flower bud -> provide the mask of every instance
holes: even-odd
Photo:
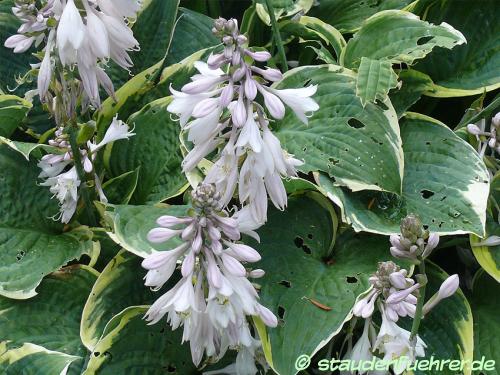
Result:
[[[457,274],[453,274],[455,275],[450,276],[444,281],[440,287],[438,294],[439,298],[442,299],[447,298],[454,294],[457,290],[459,286],[459,278]]]
[[[473,124],[468,124],[467,127],[467,131],[471,134],[476,135],[480,135],[482,132],[480,128],[477,125]]]
[[[492,123],[495,127],[499,127],[500,125],[500,112],[498,112],[492,119]]]
[[[411,240],[412,242],[416,242],[419,237],[423,237],[424,233],[423,226],[422,228],[422,223],[419,217],[413,214],[410,214],[402,220],[400,225],[401,233],[404,237]]]

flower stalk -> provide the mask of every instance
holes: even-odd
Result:
[[[287,72],[288,68],[286,56],[283,43],[282,41],[274,11],[274,8],[270,0],[266,0],[266,4],[270,18],[272,28],[273,32],[273,37],[276,44],[281,61],[282,69],[283,72]]]
[[[417,298],[417,303],[410,336],[411,349],[413,353],[417,344],[417,336],[421,321],[423,317],[423,308],[425,299],[426,283],[424,282],[419,289],[419,294]],[[419,265],[419,270],[420,274],[424,280],[427,280],[425,266],[425,261],[422,259]]]
[[[80,191],[82,199],[84,203],[84,209],[87,215],[87,218],[90,225],[94,226],[98,225],[92,209],[90,209],[92,206],[92,201],[90,198],[89,189],[88,189],[86,172],[84,171],[82,162],[81,153],[77,143],[77,133],[78,129],[76,124],[72,124],[72,125],[68,127],[69,139],[71,150],[75,163],[75,165],[79,180],[82,182],[80,186]]]

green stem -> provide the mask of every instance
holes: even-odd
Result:
[[[425,297],[426,284],[425,284],[419,288],[419,295],[417,301],[416,309],[411,331],[410,337],[410,341],[412,349],[415,350],[417,341],[417,336],[421,321],[423,317],[423,308]],[[419,265],[419,273],[426,278],[425,267],[425,261],[422,259]]]
[[[80,187],[80,191],[84,204],[84,209],[87,215],[88,223],[91,226],[96,226],[97,224],[92,208],[92,202],[89,193],[87,183],[87,177],[85,172],[83,168],[82,160],[79,148],[77,142],[77,128],[76,124],[69,127],[69,139],[72,153],[77,173],[79,178],[81,182]]]
[[[278,53],[280,57],[282,66],[282,71],[285,72],[288,70],[288,67],[283,43],[280,34],[275,15],[273,7],[270,0],[266,0],[266,4],[268,12],[270,17],[275,43],[278,49]]]

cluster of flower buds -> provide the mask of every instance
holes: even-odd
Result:
[[[485,128],[486,122],[483,120],[479,122],[479,125],[473,124],[467,125],[467,129],[469,133],[475,135],[480,142],[478,150],[481,156],[484,156],[487,146],[488,146],[495,152],[500,155],[500,112],[493,117],[491,121],[490,130],[486,132]]]
[[[49,140],[48,144],[56,149],[55,153],[50,153],[43,156],[37,166],[42,170],[38,177],[46,180],[39,185],[50,187],[50,190],[59,201],[60,207],[60,213],[54,217],[64,223],[68,223],[75,213],[78,201],[78,188],[82,182],[78,173],[68,137],[70,136],[64,132],[64,128],[58,128],[55,133],[55,139]],[[105,135],[101,142],[97,143],[90,141],[87,142],[86,148],[79,149],[82,166],[85,173],[93,173],[93,166],[92,162],[95,157],[95,153],[107,144],[120,139],[127,139],[135,134],[130,132],[128,126],[124,123],[116,118],[114,118]],[[101,201],[107,201],[102,189],[98,175],[94,171],[94,179],[96,188]]]
[[[296,176],[295,168],[303,163],[284,151],[277,137],[270,131],[268,115],[275,119],[282,119],[285,115],[285,103],[306,124],[307,115],[317,110],[319,105],[310,97],[316,93],[317,86],[312,85],[304,88],[279,90],[268,86],[268,83],[280,80],[283,76],[279,70],[272,68],[259,68],[255,62],[266,62],[272,57],[268,51],[253,51],[247,47],[247,38],[239,32],[237,21],[233,19],[227,20],[221,18],[215,21],[214,33],[221,38],[224,48],[222,53],[210,55],[207,63],[199,61],[194,64],[199,73],[190,78],[193,81],[183,86],[181,91],[171,90],[174,98],[168,108],[170,112],[178,115],[182,129],[187,132],[187,139],[194,145],[183,161],[184,172],[194,169],[203,158],[217,150],[214,164],[206,177],[205,182],[215,184],[221,195],[221,201],[224,206],[228,204],[238,188],[239,201],[249,209],[254,221],[261,224],[267,220],[267,204],[268,196],[277,208],[284,209],[287,203],[287,197],[282,178]],[[263,98],[263,105],[258,102],[259,98]]]
[[[408,276],[407,270],[401,268],[392,261],[388,261],[379,263],[377,271],[369,279],[372,288],[367,295],[358,301],[355,305],[353,311],[354,315],[367,318],[373,314],[377,300],[381,300],[385,307],[385,312],[388,318],[395,322],[401,317],[409,316],[413,317],[415,313],[417,298],[416,294],[420,285]]]
[[[140,7],[140,0],[80,0],[76,5],[74,0],[17,0],[12,12],[23,22],[17,34],[10,37],[5,41],[5,46],[13,49],[16,54],[27,51],[33,44],[37,47],[45,41],[44,57],[38,67],[38,94],[43,101],[53,99],[49,89],[53,76],[61,79],[60,86],[74,89],[72,84],[67,83],[62,72],[54,73],[58,66],[76,66],[84,91],[83,102],[89,102],[96,107],[100,106],[99,86],[103,87],[109,95],[113,95],[113,83],[100,65],[111,59],[118,65],[127,70],[133,65],[127,52],[138,48],[138,43],[125,19],[135,17]],[[79,93],[72,92],[73,97]]]
[[[390,237],[391,246],[390,251],[393,256],[397,258],[409,260],[416,264],[430,255],[439,243],[439,235],[436,233],[429,233],[429,231],[425,230],[418,216],[411,214],[402,219],[400,227],[401,231],[401,235],[392,234]]]
[[[366,319],[363,333],[352,349],[346,353],[345,358],[360,363],[373,360],[374,353],[384,354],[383,360],[393,360],[404,357],[408,361],[395,361],[393,367],[394,373],[398,375],[404,372],[407,366],[414,362],[416,358],[424,356],[426,345],[417,334],[414,341],[410,332],[400,327],[396,323],[400,317],[407,317],[415,318],[419,298],[424,298],[419,294],[419,290],[427,281],[425,277],[415,277],[422,282],[415,282],[409,275],[408,271],[391,261],[379,263],[377,271],[369,279],[371,287],[365,295],[357,301],[353,308],[353,315]],[[408,215],[401,223],[401,235],[394,235],[390,237],[391,246],[390,251],[394,257],[412,261],[416,263],[423,261],[438,244],[439,238],[437,234],[431,234],[423,228],[422,223],[415,215]],[[422,312],[424,316],[442,300],[451,296],[456,292],[459,286],[459,280],[458,275],[451,275],[444,281],[437,292],[423,305]],[[372,317],[377,307],[382,317],[382,322],[378,334],[372,322]],[[362,375],[368,371],[357,371]]]
[[[212,184],[200,184],[192,193],[192,208],[188,217],[160,216],[156,222],[161,226],[151,230],[148,234],[148,240],[153,243],[161,243],[174,239],[180,240],[180,245],[171,250],[155,252],[143,260],[142,266],[148,270],[144,284],[158,291],[171,277],[178,266],[182,276],[176,285],[155,301],[148,311],[146,317],[150,324],[158,323],[166,314],[169,323],[173,329],[184,326],[183,341],[189,341],[194,364],[199,366],[204,354],[215,359],[221,358],[229,348],[238,350],[236,365],[242,374],[256,374],[254,357],[256,349],[260,347],[260,341],[252,336],[247,316],[259,316],[267,326],[273,327],[277,326],[277,319],[273,313],[259,303],[257,291],[248,278],[260,278],[265,272],[259,269],[253,270],[243,265],[261,260],[259,253],[249,246],[239,243],[242,229],[238,220],[229,216],[223,209],[220,201],[221,195]]]

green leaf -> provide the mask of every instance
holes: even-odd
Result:
[[[0,371],[6,375],[33,374],[56,374],[64,375],[68,367],[74,362],[80,359],[81,357],[70,355],[63,353],[54,351],[50,351],[40,346],[29,343],[26,343],[21,346],[5,342],[0,342]]]
[[[107,199],[110,203],[123,204],[128,204],[133,194],[136,189],[138,180],[140,167],[138,167],[134,170],[129,172],[124,173],[105,182],[102,187]]]
[[[31,103],[19,97],[11,95],[0,95],[0,136],[5,137],[9,137],[20,124],[27,114],[32,107]]]
[[[397,74],[401,83],[401,88],[389,92],[389,97],[396,111],[399,119],[401,118],[408,109],[420,99],[424,92],[430,89],[433,83],[429,76],[412,69],[403,70]]]
[[[166,65],[168,66],[179,62],[202,49],[219,44],[220,40],[212,34],[212,30],[214,20],[206,15],[183,8],[179,8],[179,15],[178,20],[175,26],[173,37],[166,60]],[[196,34],[196,38],[192,37]]]
[[[366,235],[356,235],[348,231],[339,237],[332,252],[331,246],[333,236],[331,211],[324,208],[328,203],[321,200],[318,194],[310,193],[304,196],[290,198],[287,210],[283,212],[274,209],[270,211],[268,224],[258,230],[262,243],[252,245],[262,254],[262,259],[256,266],[267,271],[266,275],[258,281],[261,286],[261,303],[271,309],[280,319],[279,327],[267,330],[271,346],[267,350],[267,360],[275,371],[280,374],[296,374],[294,364],[299,355],[306,354],[311,356],[315,353],[340,331],[344,323],[351,318],[351,310],[358,295],[368,289],[368,276],[375,271],[377,262],[388,257],[388,243],[386,238]],[[327,311],[311,302],[319,303],[332,309]]]
[[[141,111],[134,114],[127,120],[127,124],[134,127],[135,136],[128,140],[118,141],[109,145],[106,151],[105,165],[111,176],[119,176],[128,171],[139,169],[139,181],[131,200],[133,204],[157,203],[179,194],[187,187],[187,182],[181,171],[182,154],[181,154],[179,137],[180,129],[178,122],[173,120],[171,114],[166,110],[171,101],[171,97],[166,97],[155,101],[145,106]]]
[[[388,96],[389,90],[398,86],[398,77],[393,71],[391,63],[386,60],[375,60],[365,57],[361,57],[361,63],[358,69],[358,75],[356,83],[356,94],[361,100],[363,107],[368,102],[377,102],[375,101],[385,102]]]
[[[106,328],[105,336],[98,342],[83,374],[88,375],[97,374],[101,375],[130,374],[143,374],[160,375],[165,373],[183,375],[198,374],[196,368],[192,363],[188,345],[181,345],[182,335],[182,329],[171,331],[165,320],[153,325],[146,325],[143,318],[148,306],[134,306],[126,309],[112,319]]]
[[[46,277],[40,286],[38,296],[26,301],[13,300],[0,296],[0,341],[8,340],[16,344],[30,343],[42,346],[47,349],[72,355],[85,356],[86,352],[80,340],[80,323],[83,307],[90,291],[97,278],[98,273],[90,267],[79,265],[64,268]]]
[[[315,0],[269,0],[274,10],[275,15],[276,19],[293,16],[299,12],[303,14],[307,13],[312,6]],[[255,6],[256,12],[261,20],[268,26],[271,24],[270,18],[266,3],[267,0],[257,0]]]
[[[474,149],[443,124],[429,117],[414,113],[408,113],[401,127],[401,133],[405,155],[405,172],[403,180],[403,193],[401,198],[389,194],[372,192],[352,193],[336,186],[325,175],[317,176],[317,183],[333,201],[341,207],[343,220],[352,225],[356,231],[365,231],[384,234],[398,233],[400,220],[409,213],[417,213],[431,231],[446,234],[474,233],[483,236],[486,218],[485,214],[489,188],[489,176],[486,168]]]
[[[357,30],[366,19],[378,12],[388,9],[401,9],[411,3],[411,0],[386,0],[382,1],[378,0],[321,0],[318,6],[313,7],[309,14],[322,20],[338,29],[343,33],[351,33]]]
[[[70,232],[62,233],[62,224],[53,220],[50,216],[58,213],[57,202],[51,198],[51,193],[47,187],[37,185],[39,170],[35,163],[27,161],[17,152],[4,145],[0,145],[0,169],[2,173],[0,180],[0,190],[2,194],[2,200],[0,204],[0,295],[18,299],[25,299],[37,295],[35,289],[40,283],[44,276],[58,269],[71,260],[78,258],[83,254],[89,254],[93,252],[92,233],[85,227],[80,227]]]
[[[57,270],[72,260],[80,258],[84,254],[91,255],[94,250],[92,241],[90,239],[91,233],[85,226],[72,231],[58,235],[45,233],[32,229],[19,229],[0,226],[0,295],[16,299],[27,299],[39,294],[35,290],[45,276]]]
[[[470,235],[470,242],[472,251],[476,259],[484,270],[500,284],[500,245],[492,246],[480,246],[479,243],[485,240],[490,236],[500,236],[500,225],[492,217],[488,216],[486,226],[486,232],[484,238],[482,239],[474,235]]]
[[[474,319],[474,359],[479,362],[483,357],[490,363],[487,369],[480,371],[485,375],[496,375],[500,374],[494,362],[491,367],[491,361],[497,361],[500,356],[500,350],[496,339],[491,340],[487,338],[497,338],[500,333],[500,324],[498,321],[498,296],[500,292],[500,287],[498,283],[484,272],[480,271],[474,278],[473,287],[473,295],[471,301],[472,311]]]
[[[373,59],[387,60],[393,63],[404,63],[410,66],[416,60],[424,57],[435,47],[444,47],[449,49],[466,42],[463,35],[448,24],[434,25],[420,19],[412,13],[396,10],[388,10],[376,14],[365,21],[361,28],[347,44],[340,59],[342,65],[351,68],[357,68],[360,64],[363,56]]]
[[[473,359],[473,349],[474,345],[473,332],[473,320],[471,308],[466,298],[460,289],[453,295],[443,300],[427,314],[421,322],[419,331],[419,335],[427,345],[425,352],[425,359],[430,360],[432,356],[435,360],[441,360],[445,359],[462,361],[471,363]],[[430,298],[439,288],[442,283],[449,275],[441,269],[428,261],[426,271],[429,281],[426,290],[426,298]],[[449,369],[445,364],[442,371],[434,369],[427,371],[415,371],[415,375],[454,375],[458,372]],[[465,367],[460,373],[464,375],[471,375],[470,368]],[[406,328],[410,329],[409,324]]]
[[[0,145],[3,144],[18,152],[23,155],[25,159],[29,161],[31,153],[40,148],[49,152],[57,154],[61,152],[61,150],[55,147],[45,144],[14,141],[4,137],[0,135]]]
[[[147,239],[147,233],[153,228],[157,227],[156,221],[161,215],[183,216],[187,215],[188,206],[174,206],[162,205],[154,206],[108,205],[103,213],[104,218],[113,230],[107,233],[114,241],[125,249],[143,258],[150,254],[155,250],[161,251],[165,250],[169,250],[180,244],[179,239],[175,238],[161,244],[151,244]]]
[[[437,2],[426,11],[426,19],[433,23],[446,22],[452,25],[463,33],[467,40],[467,44],[457,47],[450,51],[441,49],[437,50],[418,64],[415,68],[429,75],[435,84],[432,90],[427,91],[426,95],[439,97],[462,96],[480,94],[484,91],[491,91],[500,87],[500,51],[498,47],[500,40],[500,26],[498,22],[498,2],[494,0],[482,0],[479,7],[475,2],[462,1],[458,2],[453,1]]]
[[[388,191],[400,193],[403,170],[403,158],[397,117],[389,101],[380,105],[369,103],[364,107],[356,93],[356,76],[353,72],[333,65],[296,68],[288,72],[276,88],[298,88],[311,84],[319,85],[317,92],[313,97],[321,108],[311,116],[308,125],[304,124],[288,109],[284,119],[273,123],[273,130],[282,143],[284,149],[306,162],[300,168],[301,172],[323,171],[335,178],[338,183],[346,186],[355,191],[367,189]]]
[[[141,266],[142,258],[136,256],[126,251],[122,250],[108,263],[99,276],[91,291],[84,308],[81,320],[81,340],[89,350],[93,349],[101,337],[108,322],[125,308],[134,305],[152,304],[159,296],[158,292],[152,292],[149,287],[144,286],[144,276],[147,272]]]
[[[315,40],[319,41],[321,46],[329,53],[323,45],[330,46],[333,48],[336,54],[337,58],[340,56],[342,49],[346,46],[346,42],[341,33],[337,29],[315,17],[301,16],[297,21],[293,20],[280,22],[280,32],[287,34],[288,33],[299,37],[305,40]]]

